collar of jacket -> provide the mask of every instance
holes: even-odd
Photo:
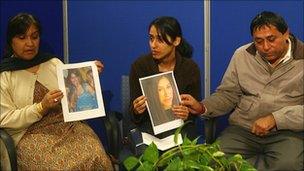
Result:
[[[304,46],[303,42],[298,39],[296,39],[294,35],[290,34],[290,37],[289,35],[291,42],[291,49],[294,59],[304,59]],[[251,43],[251,45],[245,50],[249,53],[255,56],[256,54],[256,48],[254,44],[255,43]]]

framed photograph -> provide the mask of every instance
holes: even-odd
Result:
[[[177,119],[174,115],[172,110],[172,106],[180,104],[181,100],[179,94],[176,82],[172,71],[167,72],[146,77],[139,79],[141,88],[143,94],[147,99],[146,104],[152,124],[153,130],[155,135],[180,127],[183,123],[183,119]]]
[[[64,121],[66,122],[89,119],[99,117],[105,116],[105,112],[98,72],[97,68],[94,62],[84,62],[80,63],[70,64],[61,65],[57,67],[57,73],[58,79],[59,89],[63,92],[64,96],[61,102],[63,111]]]

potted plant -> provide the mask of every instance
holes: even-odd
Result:
[[[220,151],[218,142],[211,144],[197,144],[198,137],[192,141],[185,137],[184,136],[182,144],[175,147],[166,151],[159,157],[159,152],[155,144],[151,143],[145,150],[143,154],[138,158],[134,156],[130,156],[123,162],[124,166],[127,170],[149,171],[160,170],[176,171],[181,170],[193,170],[216,171],[227,171],[231,170],[242,171],[256,171],[256,169],[252,166],[239,154],[229,157],[225,155],[222,151]],[[180,132],[182,127],[176,130],[174,140],[176,144],[177,141],[177,136]]]

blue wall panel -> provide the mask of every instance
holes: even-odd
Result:
[[[183,30],[184,36],[194,47],[194,59],[203,72],[203,1],[68,1],[68,8],[69,42],[69,51],[70,63],[78,62],[96,59],[102,60],[105,64],[105,69],[101,77],[101,82],[103,90],[111,90],[113,97],[111,104],[111,109],[121,111],[121,99],[120,95],[121,81],[121,75],[129,75],[130,66],[139,55],[149,52],[148,37],[148,26],[151,21],[158,16],[167,15],[174,16],[180,21]]]
[[[16,0],[1,0],[0,3],[0,36],[1,40],[0,51],[2,57],[6,43],[6,31],[8,22],[10,17],[14,16],[19,13],[22,12],[30,13],[34,15],[40,20],[42,27],[41,43],[40,45],[42,50],[53,53],[57,55],[63,59],[63,32],[62,1],[53,1],[47,0],[49,1],[33,0],[22,0],[24,1]]]

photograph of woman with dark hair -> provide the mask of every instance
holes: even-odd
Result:
[[[179,103],[178,97],[177,94],[178,94],[174,88],[174,83],[170,78],[165,75],[160,76],[147,81],[143,86],[145,90],[145,94],[147,98],[147,101],[151,115],[153,124],[155,126],[172,121],[175,119],[177,119],[174,115],[172,111],[172,106],[174,105],[178,105]]]
[[[168,110],[172,108],[174,92],[173,91],[173,86],[168,78],[164,76],[161,76],[157,83],[157,89],[159,100],[164,110]]]
[[[175,85],[174,77],[172,72],[167,73],[159,74],[152,76],[150,76],[145,78],[141,78],[140,80],[143,92],[145,95],[147,99],[147,105],[149,113],[151,117],[152,127],[156,127],[163,124],[170,124],[169,122],[179,119],[174,114],[172,110],[173,106],[179,105],[180,101],[178,95],[178,90],[176,86]],[[159,130],[161,131],[155,131],[157,132],[161,132],[165,130]],[[158,127],[153,129],[158,130]],[[169,128],[165,128],[169,130],[171,129]]]

